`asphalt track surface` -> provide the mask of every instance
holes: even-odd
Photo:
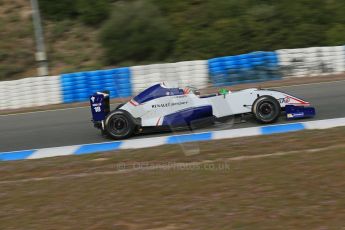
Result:
[[[65,109],[9,115],[0,115],[0,152],[63,146],[103,142],[110,140],[101,136],[100,131],[94,128],[90,121],[91,115],[90,108],[86,107],[78,108]],[[317,83],[273,88],[296,96],[311,102],[316,109],[317,115],[311,120],[315,120],[345,117],[345,81],[337,81],[335,82]],[[200,132],[225,129],[241,128],[259,126],[253,119],[249,119],[244,123],[233,124],[231,121],[227,124],[219,124],[194,131],[195,132]],[[158,136],[171,135],[171,132],[155,133],[139,135],[131,138],[144,138]],[[286,121],[282,116],[278,123],[288,123],[297,121]],[[190,131],[181,131],[176,134],[190,133]],[[310,120],[312,119],[305,119],[300,121]]]

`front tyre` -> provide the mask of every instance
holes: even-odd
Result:
[[[266,124],[275,122],[279,117],[281,112],[281,108],[279,103],[274,97],[270,96],[262,96],[258,98],[257,98],[253,104],[252,111],[256,119],[261,123],[262,123]]]
[[[133,135],[135,129],[135,125],[133,120],[129,113],[125,111],[121,110],[116,110],[107,115],[107,116],[105,120],[105,131],[109,137],[113,138],[114,139],[124,139],[129,137]]]

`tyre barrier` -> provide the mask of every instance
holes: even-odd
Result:
[[[278,55],[280,72],[286,77],[298,77],[315,76],[333,74],[337,74],[341,73],[345,71],[345,46],[334,46],[332,47],[315,47],[296,49],[284,49],[276,51]]]
[[[243,83],[247,83],[279,79],[282,77],[279,72],[278,61],[278,55],[274,52],[254,52],[240,55],[216,58],[208,60],[209,74],[211,79],[214,86],[218,86],[233,85]]]
[[[4,81],[0,82],[0,110],[17,109],[21,108],[25,108],[37,106],[42,106],[52,104],[58,104],[63,103],[61,92],[60,81],[60,76],[50,76],[48,77],[34,77],[11,81]]]
[[[177,83],[180,87],[187,86],[193,86],[199,88],[203,88],[207,87],[209,81],[208,72],[208,65],[207,61],[203,60],[198,60],[194,61],[187,61],[174,63],[158,64],[149,65],[141,66],[135,66],[131,67],[132,79],[132,83],[133,91],[135,94],[145,89],[155,83],[165,81],[173,81]]]
[[[90,95],[97,91],[101,91],[108,90],[111,98],[115,98],[128,97],[132,95],[131,79],[130,68],[118,68],[116,69],[101,70],[93,71],[81,72],[66,74],[61,74],[61,84],[63,99],[63,103],[79,102],[88,101]]]
[[[85,102],[93,92],[109,90],[111,98],[122,98],[134,95],[156,82],[167,81],[175,81],[180,86],[194,86],[198,88],[205,88],[211,84],[216,87],[223,86],[280,79],[286,77],[303,77],[343,73],[345,69],[345,46],[333,46],[331,47],[315,47],[296,49],[284,49],[271,52],[265,52],[261,51],[238,55],[214,58],[207,60],[186,61],[174,63],[155,64],[111,69],[81,72],[63,74],[59,76],[39,77],[26,78],[18,80],[0,82],[0,110],[16,109],[64,103]]]

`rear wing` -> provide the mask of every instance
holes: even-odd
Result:
[[[98,123],[102,122],[109,113],[110,111],[110,107],[109,92],[105,91],[103,92],[97,92],[90,96],[90,103],[92,115],[92,120],[94,123]]]

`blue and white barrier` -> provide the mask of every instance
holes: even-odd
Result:
[[[345,118],[338,118],[336,119],[332,119],[312,121],[296,123],[273,125],[258,127],[226,130],[198,133],[158,137],[109,142],[90,144],[79,145],[50,148],[39,149],[10,152],[0,152],[0,161],[9,161],[31,159],[36,159],[61,156],[90,154],[99,152],[110,151],[125,149],[138,149],[163,145],[168,144],[180,144],[188,142],[206,141],[253,136],[292,132],[310,129],[324,129],[345,126]]]
[[[0,101],[0,110],[14,109],[64,103],[81,102],[88,101],[89,95],[96,91],[109,90],[112,98],[120,98],[132,96],[156,82],[165,81],[176,81],[181,86],[194,86],[198,88],[203,88],[212,85],[217,87],[221,86],[278,79],[285,77],[301,77],[334,74],[345,72],[345,46],[334,46],[332,47],[316,47],[297,49],[284,49],[273,52],[255,52],[233,56],[219,57],[208,60],[187,61],[181,62],[128,67],[111,69],[71,73],[58,76],[28,78],[17,80],[0,82],[0,97],[9,99]]]
[[[234,84],[246,83],[279,79],[282,77],[279,71],[278,60],[278,55],[274,52],[254,52],[240,55],[215,58],[208,60],[209,75],[214,86],[235,85]]]
[[[89,100],[89,96],[95,92],[100,91],[106,90],[110,91],[111,98],[128,97],[132,95],[132,89],[130,69],[128,68],[115,68],[117,69],[100,70],[94,71],[80,72],[68,74],[61,74],[61,89],[63,97],[63,102],[66,103],[87,101]]]

